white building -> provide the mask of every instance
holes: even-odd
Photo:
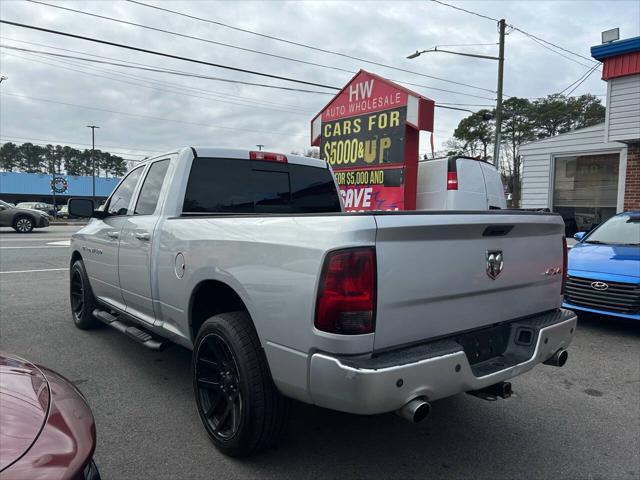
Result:
[[[522,208],[549,208],[561,214],[565,220],[570,234],[573,226],[576,231],[588,230],[594,225],[624,209],[624,196],[627,156],[627,146],[622,143],[604,141],[605,123],[525,144],[518,150],[523,157]]]
[[[519,149],[523,164],[521,208],[549,208],[561,214],[565,220],[568,236],[577,231],[586,231],[620,211],[640,209],[640,36],[635,38],[607,43],[592,48],[592,57],[603,62],[603,80],[607,81],[607,97],[605,123],[524,144]]]

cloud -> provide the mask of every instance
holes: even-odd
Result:
[[[309,121],[331,96],[290,92],[51,58],[2,49],[0,70],[10,78],[1,85],[0,92],[78,105],[74,106],[9,95],[1,95],[0,134],[4,138],[36,138],[58,143],[90,143],[90,131],[84,127],[93,123],[102,127],[96,133],[96,147],[123,153],[129,159],[185,145],[210,145],[251,148],[260,143],[274,151],[302,151],[309,146]],[[160,6],[330,50],[494,90],[497,66],[494,62],[441,54],[431,54],[407,61],[407,53],[441,44],[489,43],[497,41],[496,26],[492,22],[429,2],[162,2]],[[0,3],[1,18],[213,62],[341,87],[352,77],[348,73],[227,48],[30,3],[9,1]],[[284,56],[354,71],[362,68],[396,80],[426,85],[411,88],[441,103],[492,104],[491,100],[474,98],[465,94],[493,97],[491,93],[442,82],[272,40],[124,2],[58,2],[67,7]],[[600,31],[619,25],[622,38],[638,35],[640,8],[637,2],[520,1],[516,2],[464,2],[465,7],[500,19],[589,58],[589,47],[599,43]],[[533,97],[559,92],[588,69],[551,52],[514,30],[506,40],[505,92],[510,95]],[[169,59],[11,26],[1,25],[2,44],[42,50],[52,49],[18,42],[32,42],[171,69],[245,81],[303,87],[296,84]],[[446,140],[465,113],[439,109],[436,113],[435,137],[437,146]],[[595,73],[574,92],[605,94],[605,85]],[[496,46],[479,46],[458,49],[496,55]],[[422,134],[421,152],[429,150],[427,138]],[[429,86],[461,92],[455,94],[432,90]]]

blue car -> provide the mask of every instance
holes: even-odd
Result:
[[[578,313],[585,312],[620,317],[629,319],[640,320],[640,211],[629,211],[614,216],[589,233],[582,232],[576,233],[574,237],[578,242],[570,251],[568,257],[568,275],[563,306]]]

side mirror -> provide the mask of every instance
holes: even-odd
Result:
[[[587,232],[578,232],[574,234],[573,238],[579,242],[581,242],[584,238],[586,236]]]
[[[94,216],[94,204],[92,200],[83,198],[72,198],[68,200],[68,215],[84,218],[90,218]]]

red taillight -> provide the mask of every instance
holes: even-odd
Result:
[[[375,252],[373,248],[358,248],[332,252],[328,254],[325,260],[321,276],[316,306],[315,327],[319,330],[332,333],[350,335],[371,333],[375,331],[375,305],[376,275]]]
[[[458,183],[457,172],[453,171],[449,172],[447,172],[447,190],[458,190]]]
[[[563,263],[562,278],[561,295],[565,295],[565,287],[567,279],[568,258],[567,243],[566,238],[563,234],[562,240],[563,252]]]
[[[288,163],[287,157],[282,154],[269,152],[259,151],[250,151],[250,160],[271,161],[281,163]]]

